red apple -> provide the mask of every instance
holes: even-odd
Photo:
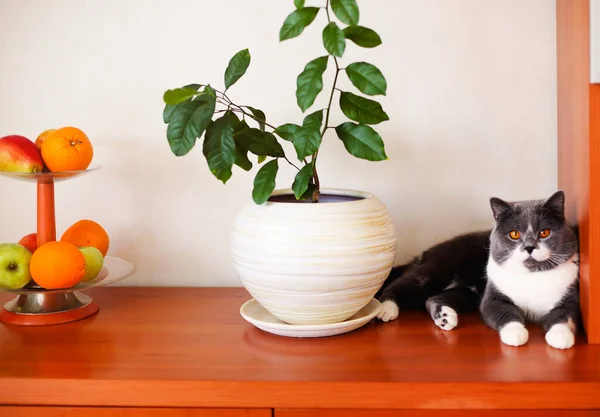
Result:
[[[24,136],[16,135],[11,135],[0,138],[0,171],[19,172],[39,172],[43,171],[44,165],[40,151],[34,142]]]
[[[31,233],[21,238],[18,243],[26,248],[33,254],[37,248],[37,233]]]

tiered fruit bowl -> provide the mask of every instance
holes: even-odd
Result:
[[[44,325],[64,323],[83,319],[96,313],[99,309],[97,303],[82,292],[93,288],[110,284],[124,279],[134,274],[135,268],[133,264],[123,259],[106,256],[100,272],[94,279],[87,281],[81,281],[70,288],[46,289],[39,286],[32,281],[24,287],[19,289],[0,289],[0,291],[16,294],[15,298],[8,302],[0,312],[0,321],[11,324],[26,325]],[[37,183],[37,247],[56,240],[54,183],[75,178],[100,169],[98,165],[81,171],[45,172],[36,172],[32,173],[0,171],[0,175],[19,180]]]

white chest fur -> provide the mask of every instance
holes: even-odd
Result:
[[[577,279],[578,273],[577,256],[575,255],[570,260],[551,270],[536,272],[529,272],[524,266],[508,265],[499,266],[490,256],[487,267],[488,278],[500,292],[509,297],[516,305],[522,309],[530,320],[537,320],[554,308],[566,293],[568,287]]]

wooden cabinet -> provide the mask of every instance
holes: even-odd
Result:
[[[209,409],[187,408],[122,408],[104,407],[100,408],[90,407],[38,407],[0,406],[0,417],[142,417],[600,417],[600,411],[578,411],[574,410],[554,411],[511,410],[507,411],[501,410],[383,410],[349,409],[239,409]]]
[[[567,209],[569,220],[579,226],[581,267],[581,305],[588,342],[595,344],[600,343],[600,84],[590,82],[590,0],[556,0],[557,21],[558,147],[558,161],[559,187],[565,191],[567,196]]]
[[[472,410],[468,411],[462,410],[360,410],[344,409],[324,410],[302,409],[276,409],[274,413],[274,417],[600,417],[600,411],[578,411],[570,410],[558,411],[554,410],[546,411],[520,410]]]
[[[170,408],[121,408],[107,407],[103,408],[85,407],[38,407],[0,406],[0,417],[271,417],[272,413],[270,409],[257,410],[213,409],[200,409],[196,408],[192,409]]]
[[[209,409],[187,408],[122,408],[104,407],[100,408],[90,407],[38,407],[0,406],[0,417],[120,417],[600,417],[600,411],[554,410],[545,411],[525,410],[400,410],[336,409],[239,409]]]
[[[177,288],[105,287],[89,291],[100,306],[100,313],[88,319],[61,325],[42,327],[0,325],[0,417],[239,417],[349,417],[435,417],[504,417],[514,410],[531,417],[592,416],[600,409],[600,346],[588,344],[582,335],[573,349],[563,351],[547,347],[541,328],[530,326],[530,339],[526,346],[515,348],[502,345],[496,332],[484,325],[478,315],[462,315],[459,327],[449,333],[436,327],[425,312],[402,313],[402,319],[389,323],[374,321],[353,332],[329,338],[295,339],[267,334],[241,319],[238,307],[250,297],[243,288]],[[1,293],[0,303],[10,296]]]

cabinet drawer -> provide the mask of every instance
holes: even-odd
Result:
[[[571,410],[553,410],[549,411],[543,410],[389,410],[333,409],[329,410],[311,409],[275,409],[274,417],[600,417],[600,411],[586,410],[587,411]]]
[[[188,408],[142,408],[134,407],[128,408],[106,407],[57,407],[35,406],[0,406],[0,417],[271,417],[271,409],[210,409]]]

